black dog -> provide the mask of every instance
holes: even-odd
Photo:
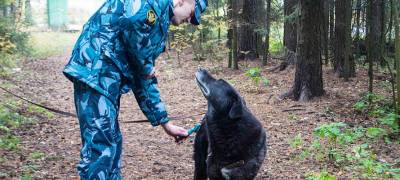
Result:
[[[194,150],[195,170],[194,179],[200,180],[201,179],[244,179],[242,180],[252,179],[256,176],[258,171],[261,166],[266,154],[266,133],[259,121],[251,113],[247,107],[243,99],[231,85],[222,79],[217,80],[210,75],[206,70],[199,69],[196,74],[197,83],[208,102],[208,110],[203,120],[202,125],[195,138]]]

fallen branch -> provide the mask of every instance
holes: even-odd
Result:
[[[175,120],[190,119],[188,118],[192,119],[195,119],[195,117],[206,114],[204,113],[199,113],[197,114],[196,114],[188,116],[173,116],[168,118],[171,120]],[[141,120],[127,121],[122,121],[121,123],[129,124],[132,123],[141,123],[150,122],[146,119],[139,119]]]
[[[271,95],[268,97],[267,104],[269,104],[270,100],[273,96],[274,95]]]
[[[286,112],[297,111],[302,111],[307,109],[300,108],[296,108],[294,109],[288,109],[282,110],[282,112]]]
[[[296,104],[291,106],[288,108],[301,107],[304,105]]]

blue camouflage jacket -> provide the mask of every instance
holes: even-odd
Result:
[[[159,92],[156,85],[156,78],[146,79],[143,77],[151,73],[155,64],[155,60],[165,49],[166,42],[170,20],[173,15],[173,9],[172,0],[107,0],[99,9],[88,21],[84,26],[82,32],[75,45],[69,62],[65,67],[63,72],[70,81],[78,80],[95,89],[116,103],[120,93],[125,93],[132,89],[138,102],[139,106],[150,122],[154,126],[168,122],[167,114],[164,103],[161,101]],[[129,81],[121,89],[112,84],[119,83],[103,77],[101,72],[112,71],[111,66],[116,67],[121,74]]]

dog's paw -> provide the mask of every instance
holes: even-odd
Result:
[[[227,168],[222,168],[221,171],[221,173],[224,179],[226,180],[230,180],[231,179],[230,175],[231,177],[230,173],[231,175],[231,170]]]

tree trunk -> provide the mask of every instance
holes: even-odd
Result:
[[[334,35],[335,37],[334,33],[335,23],[334,25],[335,20],[333,19],[335,19],[334,15],[335,11],[335,7],[334,0],[328,0],[329,2],[329,43],[330,49],[334,49],[334,41],[335,43]]]
[[[269,40],[270,28],[270,24],[271,18],[270,20],[271,10],[271,0],[267,0],[267,5],[266,24],[265,31],[266,31],[264,47],[263,50],[264,50],[263,53],[262,65],[265,66],[267,63],[269,52]]]
[[[233,69],[237,70],[239,69],[238,64],[238,36],[237,38],[238,34],[238,29],[237,25],[238,24],[234,25],[233,32],[233,40],[232,53],[233,51],[232,55],[233,57],[232,61],[233,65]]]
[[[380,24],[380,44],[379,49],[380,47],[380,54],[381,56],[379,60],[380,60],[380,63],[381,67],[384,67],[385,63],[384,57],[385,51],[386,38],[385,34],[386,20],[386,0],[381,0],[380,5],[380,11],[381,15]]]
[[[257,7],[256,8],[257,20],[255,32],[256,37],[257,41],[256,46],[256,58],[259,58],[263,56],[265,52],[265,46],[264,41],[263,41],[266,35],[266,30],[267,16],[268,16],[267,12],[265,8],[265,4],[264,0],[256,0]]]
[[[355,22],[356,26],[355,43],[355,52],[356,56],[355,59],[359,59],[361,53],[360,48],[360,39],[361,41],[360,34],[360,30],[361,26],[360,22],[361,16],[361,0],[357,0],[356,3],[356,17]]]
[[[321,35],[323,40],[321,45],[323,48],[325,63],[327,66],[329,63],[329,30],[328,32],[329,26],[329,10],[330,6],[329,0],[324,0],[323,13],[323,20],[322,29],[322,33]]]
[[[24,14],[25,12],[26,21],[29,25],[33,25],[34,21],[32,15],[32,11],[31,0],[25,0],[25,10]]]
[[[216,3],[216,15],[218,20],[220,20],[219,11],[219,0],[217,0]],[[221,39],[221,29],[219,26],[217,32],[218,30],[218,41],[222,40]]]
[[[381,46],[382,45],[381,40],[382,40],[381,35],[382,35],[381,30],[382,23],[380,22],[382,18],[381,17],[382,13],[380,11],[382,10],[381,5],[382,5],[381,0],[368,0],[367,9],[367,23],[366,21],[367,31],[366,37],[367,45],[367,61],[369,64],[368,69],[369,83],[369,87],[368,89],[371,94],[373,91],[373,62],[381,62],[382,55]]]
[[[334,48],[335,50],[334,57],[334,69],[337,74],[341,77],[345,78],[346,82],[351,76],[352,78],[355,74],[354,69],[354,62],[351,51],[351,20],[352,10],[351,1],[347,0],[336,0],[335,5],[336,18],[335,21],[335,39],[336,39]]]
[[[228,19],[231,21],[228,23],[227,42],[227,46],[229,49],[228,67],[228,68],[232,68],[233,58],[233,21],[233,4],[234,0],[228,0],[228,8],[227,13]]]
[[[389,32],[388,39],[388,44],[387,48],[389,48],[390,44],[393,42],[394,46],[395,44],[395,36],[393,40],[392,39],[392,34],[394,28],[394,33],[396,33],[396,29],[395,29],[396,24],[395,24],[396,22],[400,23],[395,19],[397,18],[396,13],[399,14],[398,12],[397,5],[398,0],[390,0],[390,4],[391,12],[390,21],[388,29],[388,34]],[[397,60],[394,60],[394,68],[398,67],[397,66]],[[387,53],[387,57],[388,55],[390,51],[387,51],[388,54]],[[393,35],[396,36],[396,34]]]
[[[297,38],[298,32],[297,28],[298,24],[298,0],[284,0],[284,37],[283,42],[285,53],[285,58],[284,62],[281,63],[280,67],[280,71],[284,70],[290,65],[295,64],[296,60],[296,54]]]
[[[395,35],[395,51],[396,71],[396,82],[397,88],[396,86],[397,92],[397,104],[396,111],[398,116],[400,113],[400,15],[399,11],[400,5],[399,7],[400,0],[395,0],[393,1],[397,3],[393,3],[394,7],[393,12],[394,19]],[[400,125],[400,120],[398,117],[397,120],[398,125]]]
[[[288,50],[294,52],[296,52],[297,40],[297,13],[296,9],[297,7],[298,1],[296,0],[285,0],[284,3],[284,43],[284,47]]]
[[[388,37],[387,42],[388,42],[386,46],[384,47],[387,49],[389,49],[390,47],[391,42],[392,44],[392,35],[394,16],[394,10],[395,6],[393,2],[393,0],[389,0],[390,8],[390,15],[388,25],[388,27],[385,33],[385,38],[386,36]],[[387,50],[385,56],[388,56],[390,51],[388,50]],[[396,62],[395,60],[394,62]]]
[[[240,33],[238,45],[238,50],[240,54],[240,59],[248,58],[251,59],[255,59],[256,57],[257,45],[257,35],[256,33],[257,23],[260,23],[258,18],[257,20],[257,1],[255,0],[245,0],[243,6],[242,19],[241,17],[239,25],[240,24],[239,29]]]
[[[16,8],[15,3],[16,2],[10,4],[10,10],[9,17],[11,17],[14,24],[16,23]]]
[[[299,3],[300,10],[299,29],[299,35],[297,49],[297,57],[295,78],[294,82],[293,91],[293,96],[295,100],[302,101],[307,101],[314,97],[321,96],[324,94],[323,86],[322,73],[321,46],[320,48],[321,41],[319,36],[315,36],[320,33],[321,17],[316,14],[322,14],[323,1],[307,0],[300,0]]]
[[[239,16],[238,9],[238,0],[232,0],[232,21],[233,25],[232,32],[232,61],[233,69],[237,70],[239,69],[238,62],[238,14]]]

